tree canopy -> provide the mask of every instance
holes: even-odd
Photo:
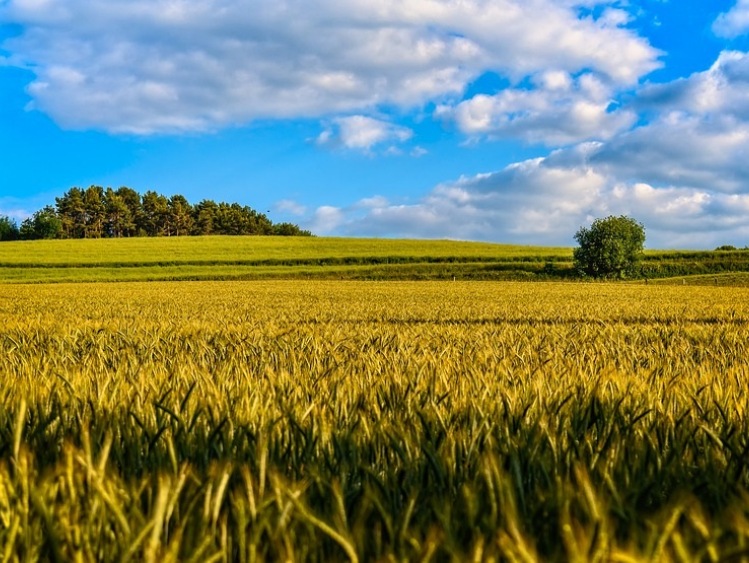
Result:
[[[55,199],[55,206],[47,206],[22,222],[20,229],[7,217],[0,217],[0,240],[55,238],[109,238],[147,236],[224,235],[256,235],[311,236],[310,232],[290,223],[274,224],[266,215],[246,206],[235,203],[216,202],[207,199],[193,205],[182,195],[165,196],[151,190],[141,194],[127,186],[116,189],[91,186],[85,189],[74,187]]]
[[[19,237],[19,229],[17,223],[7,216],[0,216],[0,241],[15,240]]]
[[[36,212],[29,218],[23,221],[19,231],[19,235],[21,239],[30,239],[59,238],[62,232],[62,222],[51,205],[46,207]]]
[[[645,238],[645,230],[642,224],[627,216],[610,216],[602,219],[596,219],[589,228],[581,227],[575,235],[575,240],[579,243],[579,247],[575,249],[573,255],[576,268],[582,273],[596,278],[607,277],[627,277],[634,273],[641,259]]]

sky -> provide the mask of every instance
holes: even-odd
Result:
[[[725,244],[749,246],[749,0],[0,0],[0,213],[20,221],[73,187],[96,185],[183,195],[194,204],[204,199],[242,203],[267,214],[273,222],[291,221],[321,236],[458,239],[520,244],[573,246],[575,231],[600,217],[626,214],[645,224],[648,248],[712,248]]]

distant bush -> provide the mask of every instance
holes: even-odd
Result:
[[[714,250],[719,251],[734,251],[738,249],[735,246],[731,245],[723,245],[718,247]]]

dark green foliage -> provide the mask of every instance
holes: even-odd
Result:
[[[7,218],[0,218],[0,240],[53,238],[114,238],[140,236],[229,235],[311,236],[310,232],[289,223],[273,224],[267,216],[247,206],[204,200],[196,205],[191,205],[183,195],[174,195],[169,198],[154,191],[148,191],[142,195],[127,186],[115,190],[92,185],[86,189],[74,187],[55,200],[55,206],[46,207],[24,222],[20,230]]]
[[[596,219],[589,228],[581,227],[575,235],[575,239],[579,243],[579,247],[574,250],[573,257],[576,268],[582,273],[597,278],[623,277],[631,276],[635,271],[642,257],[645,238],[645,230],[642,224],[627,216],[610,216],[604,219]]]
[[[16,222],[10,218],[6,216],[0,216],[0,241],[17,240],[19,236],[19,230],[18,226]]]
[[[19,233],[21,238],[27,240],[59,238],[63,232],[63,224],[51,206],[47,206],[41,210],[35,212],[33,216],[23,221]]]
[[[134,233],[135,227],[135,222],[133,212],[126,199],[118,192],[113,191],[111,188],[107,188],[104,198],[105,215],[104,230],[104,236],[118,238],[124,236],[130,236]]]
[[[282,223],[278,223],[273,226],[273,234],[277,236],[311,236],[311,232],[307,230],[301,230],[297,225],[287,222]]]
[[[141,229],[149,236],[156,236],[168,234],[167,226],[169,213],[168,202],[168,198],[153,191],[147,191],[142,198],[142,212],[143,219],[141,222]]]
[[[177,236],[185,235],[192,232],[194,224],[194,219],[192,214],[193,208],[183,195],[174,195],[167,201],[167,231],[170,235]]]
[[[64,238],[85,238],[85,228],[87,221],[87,214],[84,203],[83,192],[80,188],[74,187],[69,190],[62,198],[56,198],[56,209],[62,223],[63,231]]]
[[[735,246],[731,245],[723,245],[718,247],[714,250],[719,251],[734,251],[738,249]]]

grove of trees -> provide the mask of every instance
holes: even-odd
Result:
[[[205,199],[194,205],[181,195],[165,196],[149,190],[142,195],[128,186],[116,189],[91,186],[85,189],[74,187],[56,199],[56,206],[48,206],[38,211],[18,225],[8,217],[0,217],[0,240],[59,238],[108,238],[148,236],[223,235],[256,235],[311,236],[310,232],[290,223],[273,223],[266,215],[246,206],[235,203],[217,202]]]

